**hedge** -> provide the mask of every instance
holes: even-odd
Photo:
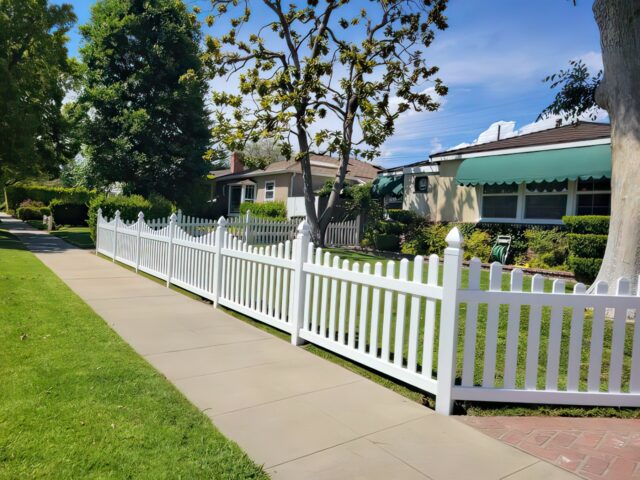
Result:
[[[22,220],[42,220],[43,215],[50,215],[50,211],[49,207],[40,207],[26,206],[24,207],[19,207],[16,212],[17,217]]]
[[[595,279],[600,269],[602,262],[602,258],[583,258],[569,255],[567,262],[578,281],[591,284]]]
[[[30,199],[35,201],[39,201],[45,204],[49,204],[53,199],[62,199],[79,203],[87,203],[96,196],[96,192],[82,187],[76,188],[72,188],[56,187],[32,184],[17,184],[6,187],[5,191],[8,204],[8,209],[14,210],[25,200]]]
[[[567,235],[569,251],[573,256],[587,258],[602,258],[605,253],[608,235],[586,234],[572,234]]]
[[[88,216],[88,204],[71,200],[55,199],[50,202],[49,206],[54,222],[58,225],[65,225],[82,226],[87,224]]]
[[[145,216],[148,220],[170,216],[173,210],[173,205],[167,200],[161,197],[153,197],[146,199],[139,195],[126,196],[122,195],[111,196],[99,195],[90,202],[88,208],[88,222],[92,238],[95,240],[95,235],[98,209],[102,208],[102,215],[107,218],[113,218],[116,211],[120,210],[120,216],[123,221],[136,221],[139,212],[143,212]]]
[[[400,238],[398,235],[388,234],[376,234],[374,237],[374,243],[377,250],[395,252],[399,251],[400,245]]]
[[[249,210],[253,216],[266,218],[283,220],[286,219],[287,213],[285,204],[281,201],[274,201],[270,202],[243,202],[240,206],[240,214],[245,215]]]
[[[589,216],[564,216],[562,220],[568,232],[575,234],[589,234],[604,235],[608,234],[610,216],[601,216],[591,215]]]
[[[407,225],[413,224],[418,222],[420,218],[415,212],[410,210],[394,209],[388,209],[387,212],[388,215],[391,220]]]

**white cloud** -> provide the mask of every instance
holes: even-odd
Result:
[[[599,70],[603,69],[603,65],[602,56],[600,52],[590,51],[581,55],[573,60],[578,60],[578,59],[582,60],[589,70],[594,73],[599,71]]]

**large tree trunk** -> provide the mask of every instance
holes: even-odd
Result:
[[[596,281],[608,281],[611,290],[619,277],[624,276],[630,279],[636,288],[640,271],[640,0],[596,0],[592,8],[600,31],[604,71],[603,79],[597,91],[597,103],[609,112],[611,124],[612,156],[612,183],[611,216],[607,246],[602,266]]]

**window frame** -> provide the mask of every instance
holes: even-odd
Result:
[[[418,194],[425,194],[429,193],[429,176],[427,175],[420,175],[415,177],[414,182],[414,192]],[[426,182],[426,189],[422,190],[418,188],[418,184],[423,178]]]
[[[267,202],[271,202],[275,200],[275,190],[276,184],[275,180],[268,180],[270,181],[265,181],[264,188],[264,201]],[[268,197],[268,194],[271,194],[271,198]],[[268,187],[270,186],[271,188]]]
[[[245,185],[243,188],[243,202],[255,203],[256,197],[256,186],[254,185]],[[251,197],[247,197],[247,191],[248,189],[252,189],[253,193]]]
[[[612,192],[611,188],[611,180],[609,177],[609,184],[610,188],[607,190],[601,190],[581,191],[578,189],[578,185],[581,179],[575,180],[575,188],[576,192],[575,197],[575,209],[574,214],[578,215],[577,214],[578,208],[578,202],[579,196],[596,195],[608,194],[610,198]],[[609,204],[609,211],[611,208],[611,201]],[[588,180],[596,180],[592,178]]]
[[[520,194],[520,184],[515,192],[509,193],[484,193],[485,185],[480,185],[479,192],[479,211],[481,220],[494,222],[498,223],[498,222],[502,223],[509,222],[516,219],[518,215],[520,200],[519,198]],[[483,217],[484,201],[484,197],[516,197],[516,217]]]

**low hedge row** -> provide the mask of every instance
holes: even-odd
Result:
[[[55,199],[50,202],[49,206],[54,222],[58,225],[63,225],[82,226],[87,224],[88,216],[88,204],[72,200],[59,199]]]
[[[577,257],[573,255],[569,255],[567,263],[578,281],[588,283],[592,283],[596,278],[602,263],[602,258],[585,258]]]
[[[572,216],[563,218],[563,222],[569,232],[567,236],[569,256],[567,262],[579,282],[592,283],[596,278],[600,268],[606,247],[609,222],[609,216]]]
[[[567,234],[568,248],[572,255],[584,258],[602,258],[605,253],[608,235],[592,234],[577,234],[571,233]]]
[[[95,241],[95,237],[97,218],[97,213],[98,209],[102,209],[102,215],[107,218],[112,219],[115,215],[116,211],[120,211],[120,216],[123,221],[136,221],[139,212],[143,212],[145,218],[150,219],[162,218],[170,216],[175,207],[169,201],[161,197],[152,197],[147,199],[139,195],[126,196],[122,195],[108,196],[104,195],[100,195],[91,200],[88,207],[88,222],[90,229],[91,236]]]
[[[28,199],[41,202],[48,205],[53,199],[59,199],[86,204],[97,195],[95,191],[80,187],[76,188],[55,187],[33,184],[19,184],[8,186],[5,190],[7,202],[7,208],[11,210],[15,209],[24,201]]]
[[[249,210],[253,216],[274,219],[286,219],[287,215],[286,206],[284,202],[280,201],[273,201],[271,202],[243,202],[240,206],[240,214],[245,215]]]
[[[604,235],[608,234],[610,216],[606,216],[585,215],[586,216],[566,216],[562,218],[563,223],[568,233],[579,234],[589,234]]]
[[[50,215],[51,213],[49,207],[25,206],[24,207],[20,207],[16,210],[16,214],[19,219],[24,220],[42,220],[43,215]]]

